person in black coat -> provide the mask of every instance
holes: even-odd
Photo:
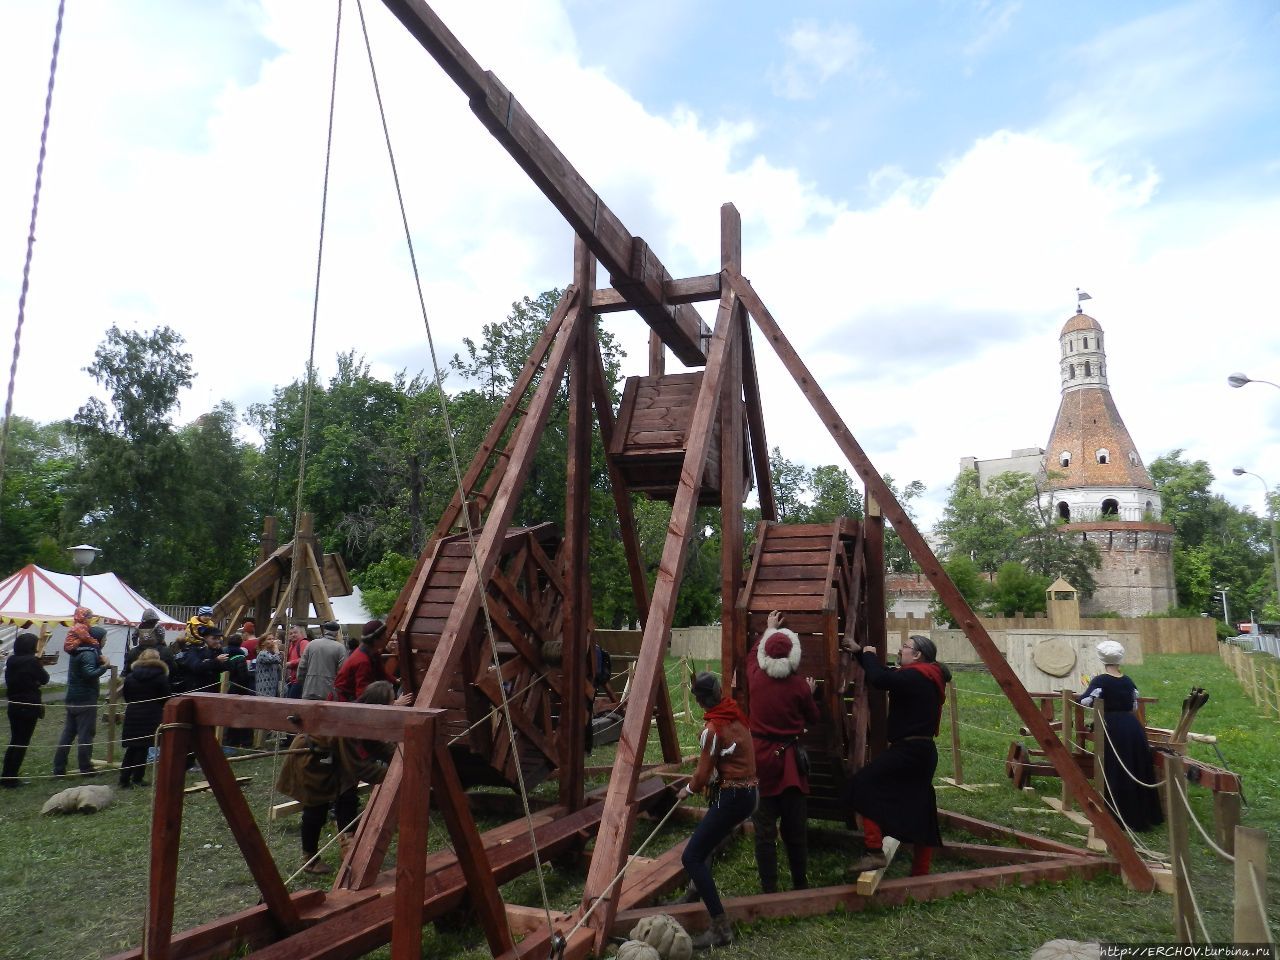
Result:
[[[122,695],[126,705],[122,734],[123,757],[120,772],[119,785],[123,790],[143,783],[148,748],[153,743],[156,730],[161,722],[165,703],[171,692],[167,666],[155,647],[142,647],[142,651],[134,661],[130,673],[124,678]]]
[[[1103,767],[1106,799],[1114,811],[1131,830],[1143,832],[1164,821],[1158,790],[1154,786],[1156,779],[1152,754],[1145,729],[1137,714],[1139,693],[1133,680],[1122,673],[1120,666],[1125,650],[1118,641],[1107,640],[1099,643],[1095,648],[1104,664],[1104,672],[1092,678],[1078,701],[1085,707],[1102,705],[1104,731],[1095,731],[1095,736],[1106,736]]]
[[[946,666],[936,662],[936,645],[927,637],[913,634],[901,645],[898,670],[882,666],[874,646],[863,647],[859,658],[870,686],[888,691],[887,748],[853,776],[847,790],[852,810],[862,816],[867,854],[852,866],[852,872],[882,869],[887,863],[881,844],[884,834],[914,845],[912,875],[928,874],[933,848],[942,846],[933,780],[938,757],[934,739],[938,734],[945,689],[952,676]]]
[[[5,675],[8,703],[8,715],[11,733],[10,742],[4,757],[0,786],[13,789],[20,785],[18,774],[37,723],[45,712],[41,700],[41,687],[49,683],[49,675],[35,654],[38,638],[34,633],[25,632],[16,636],[13,653],[6,662]]]

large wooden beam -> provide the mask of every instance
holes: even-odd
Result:
[[[598,839],[584,890],[583,906],[603,900],[591,917],[596,952],[602,954],[617,906],[616,889],[609,891],[625,860],[636,812],[634,800],[640,766],[643,760],[654,701],[675,606],[676,595],[683,573],[698,496],[710,446],[713,422],[718,414],[726,364],[736,331],[733,319],[737,304],[737,296],[727,289],[720,304],[709,354],[690,425],[684,461],[631,688],[630,699],[617,748],[614,773],[605,802],[604,829]]]
[[[641,238],[633,235],[492,72],[485,72],[424,0],[383,0],[386,5],[462,90],[477,116],[587,244],[611,276],[612,283],[687,366],[705,363],[702,341],[706,325],[689,304],[669,304],[664,297],[665,284],[674,280]]]
[[[926,576],[1026,725],[1081,802],[1086,815],[1118,859],[1126,877],[1134,888],[1146,892],[1156,886],[1152,873],[1052,729],[980,621],[942,567],[933,552],[880,474],[871,462],[747,279],[738,274],[727,272],[727,282],[740,298],[817,414]]]
[[[742,339],[745,317],[739,304],[729,321],[737,329],[728,353],[719,404],[721,532],[721,629],[722,681],[725,689],[740,701],[745,712],[749,707],[744,658],[747,646],[746,623],[736,616],[736,607],[743,580],[743,539],[742,518],[744,450],[743,445],[743,386]],[[732,203],[720,207],[720,252],[722,269],[741,270],[741,217]]]
[[[414,703],[417,710],[441,706],[478,617],[484,591],[502,553],[509,527],[570,358],[570,347],[581,324],[590,322],[590,311],[576,310],[554,344],[542,377],[526,411],[509,464],[476,542],[473,560],[469,564]],[[347,886],[359,889],[372,883],[385,857],[389,842],[401,772],[399,760],[393,760],[383,781],[375,791],[358,830],[356,843],[344,881]]]
[[[581,292],[578,310],[583,316],[574,325],[574,339],[569,377],[569,409],[564,548],[566,582],[571,585],[563,601],[564,618],[562,671],[563,679],[559,736],[559,803],[573,811],[583,805],[586,727],[590,720],[589,703],[583,692],[588,680],[586,672],[591,604],[590,570],[588,566],[592,421],[591,412],[591,379],[593,367],[594,319],[587,305],[595,285],[595,260],[582,238],[576,237],[574,251],[574,282]]]

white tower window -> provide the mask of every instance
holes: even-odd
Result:
[[[1096,456],[1098,464],[1107,464],[1109,461],[1109,451],[1105,448],[1101,448],[1096,451]]]
[[[1133,466],[1139,466],[1139,460],[1138,456],[1135,451],[1130,451],[1128,455],[1129,460]]]
[[[1060,465],[1063,467],[1070,467],[1071,453],[1068,451],[1062,451],[1059,457]]]

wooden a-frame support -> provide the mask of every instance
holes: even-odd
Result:
[[[749,639],[737,609],[742,580],[743,417],[765,520],[777,519],[750,327],[755,322],[867,488],[868,510],[857,568],[866,579],[866,615],[882,619],[846,628],[884,650],[882,520],[890,522],[1111,850],[1132,887],[1152,890],[1152,874],[1067,753],[892,493],[741,271],[741,224],[732,204],[721,207],[721,262],[719,273],[674,280],[644,241],[632,235],[494,75],[482,69],[423,0],[383,0],[470,99],[473,111],[565,217],[577,234],[573,279],[485,441],[390,618],[393,632],[402,638],[440,540],[460,517],[474,541],[470,560],[408,714],[436,717],[485,606],[517,503],[563,377],[570,377],[570,443],[565,540],[565,728],[560,751],[560,814],[549,824],[514,822],[507,843],[534,844],[545,852],[570,850],[592,824],[600,824],[580,907],[559,927],[562,934],[591,914],[563,946],[566,958],[602,952],[624,906],[669,881],[679,857],[655,860],[664,872],[618,883],[640,808],[657,797],[660,784],[640,777],[656,704],[666,760],[679,760],[662,665],[713,437],[720,432],[720,502],[727,533],[721,570],[726,678],[741,669]],[[650,370],[662,370],[666,348],[688,365],[704,365],[684,443],[685,453],[654,587],[647,595],[624,477],[611,457],[606,460],[643,632],[612,774],[600,804],[584,803],[581,737],[586,712],[581,690],[589,600],[586,547],[586,470],[591,407],[607,442],[614,427],[593,320],[595,314],[634,308],[652,327]],[[390,934],[395,958],[413,955],[411,928],[425,900],[440,909],[453,893],[426,894],[417,860],[425,849],[427,787],[456,782],[442,766],[448,754],[436,749],[430,762],[398,756],[372,798],[329,899],[334,908],[313,926],[295,935],[294,897],[284,899],[248,829],[242,845],[266,900],[261,942],[288,938],[259,956],[352,957]],[[462,857],[471,861],[459,895],[469,887],[494,954],[546,957],[554,932],[533,921],[518,948],[505,935],[496,885],[522,858],[495,853],[462,813],[461,788],[449,785],[443,811]],[[168,957],[158,946],[172,922],[172,893],[180,812],[170,795],[181,783],[180,761],[192,736],[178,726],[170,735],[161,772],[166,801],[156,808],[147,956]],[[1095,871],[1104,863],[1073,848],[1057,849],[1054,862],[991,867],[993,875],[887,881],[880,891],[947,891],[1002,883],[1006,875],[1047,877]],[[398,815],[401,830],[394,916],[362,916],[341,906],[378,894],[379,874]],[[846,894],[801,892],[773,900],[775,911],[796,903],[799,913]],[[711,336],[690,303],[719,300]],[[236,726],[247,720],[198,705],[199,718]],[[595,260],[609,271],[613,289],[595,290]],[[877,703],[870,697],[862,728],[875,737]],[[354,706],[288,703],[306,719],[316,707],[349,710]],[[170,723],[189,723],[186,713],[193,698],[176,703]],[[253,725],[279,728],[279,716],[248,716]],[[233,823],[245,820],[230,800],[223,811]],[[196,748],[218,765],[200,733]],[[352,720],[339,726],[348,735],[360,725]]]

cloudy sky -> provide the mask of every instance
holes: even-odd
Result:
[[[994,457],[1046,442],[1058,403],[1057,334],[1082,287],[1106,332],[1112,393],[1147,462],[1176,447],[1209,462],[1228,498],[1261,511],[1261,485],[1229,473],[1238,464],[1280,484],[1280,391],[1261,383],[1232,391],[1225,380],[1233,370],[1280,383],[1280,326],[1275,292],[1280,234],[1280,11],[1266,0],[1072,5],[964,0],[883,3],[564,0],[441,0],[433,6],[482,64],[507,84],[633,232],[646,238],[677,277],[716,270],[719,204],[733,200],[744,217],[744,268],[882,472],[928,485],[922,520],[934,520],[961,456]],[[110,324],[143,331],[167,323],[185,336],[200,375],[181,406],[184,421],[226,398],[241,409],[304,371],[314,286],[336,0],[101,0],[67,6],[14,412],[43,421],[71,415],[95,387],[83,370]],[[569,281],[573,239],[558,215],[471,114],[461,94],[379,2],[366,0],[366,12],[436,341],[443,356],[520,298]],[[326,375],[337,351],[359,350],[381,375],[430,367],[354,2],[346,0],[316,355]],[[16,311],[56,7],[54,0],[5,0],[0,9],[0,300],[9,310],[0,351],[7,358]],[[840,461],[838,452],[777,363],[761,357],[769,441],[808,465]],[[623,314],[608,319],[629,350],[629,373],[643,366],[645,327]]]

